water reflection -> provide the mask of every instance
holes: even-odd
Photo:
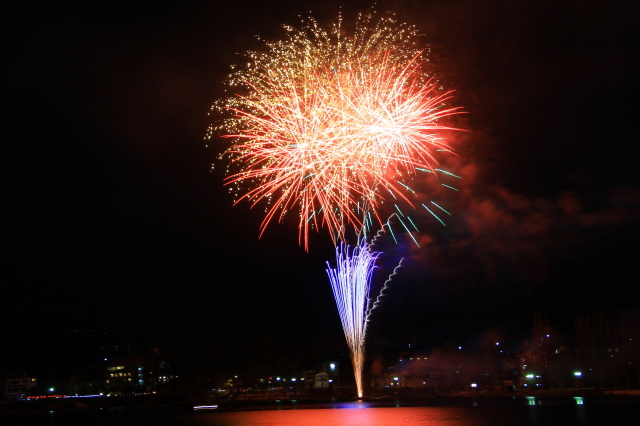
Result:
[[[188,422],[174,422],[173,425],[198,426],[210,426],[231,425],[235,426],[256,425],[318,425],[357,426],[361,425],[410,426],[420,425],[435,426],[500,426],[525,425],[564,426],[568,424],[580,426],[627,424],[626,419],[637,416],[637,411],[640,407],[640,399],[620,400],[613,399],[573,396],[562,397],[526,396],[515,396],[511,398],[491,398],[443,399],[415,402],[421,405],[412,405],[407,401],[398,400],[378,401],[372,400],[334,401],[321,405],[310,404],[298,401],[295,406],[282,404],[281,409],[259,411],[200,413],[205,415],[198,417],[191,417]]]
[[[138,407],[98,410],[69,410],[52,413],[17,413],[9,419],[2,418],[1,424],[17,424],[28,426],[47,424],[60,426],[97,425],[139,426],[143,424],[157,426],[182,426],[317,425],[357,426],[361,425],[410,426],[418,425],[437,426],[500,426],[525,425],[564,426],[568,425],[583,426],[628,424],[628,418],[636,418],[640,403],[638,398],[613,399],[586,397],[572,397],[550,398],[529,396],[506,398],[459,398],[415,401],[415,406],[408,401],[396,400],[379,401],[371,400],[359,400],[346,402],[328,401],[324,404],[282,400],[277,404],[266,405],[204,406],[193,406],[186,412],[178,408]]]
[[[353,401],[338,403],[335,406],[335,408],[348,409],[360,409],[373,407],[373,404],[369,402],[361,400],[355,400],[357,401]],[[399,406],[397,402],[396,403],[396,407],[398,407]]]
[[[392,426],[412,426],[416,425],[439,426],[509,426],[521,424],[555,426],[570,424],[581,425],[616,424],[613,418],[622,415],[617,409],[613,412],[614,407],[601,404],[586,404],[582,397],[569,397],[561,399],[544,400],[533,396],[500,400],[470,399],[463,403],[460,401],[448,406],[400,406],[401,401],[388,401],[389,405],[381,407],[379,403],[359,400],[350,402],[337,402],[318,408],[311,408],[307,405],[276,410],[213,413],[195,423],[178,423],[192,426],[247,425],[300,425],[375,426],[379,425]],[[635,412],[639,406],[635,405],[631,409]]]
[[[476,416],[470,415],[468,407],[462,409],[453,407],[392,407],[372,408],[366,403],[353,402],[335,407],[340,409],[305,409],[270,411],[238,412],[222,412],[211,415],[206,422],[196,424],[209,426],[230,425],[240,426],[251,425],[270,425],[289,426],[298,425],[375,426],[379,425],[392,426],[404,426],[421,425],[444,426],[496,425],[489,416],[487,422],[483,422]]]

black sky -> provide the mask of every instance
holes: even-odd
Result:
[[[22,349],[37,352],[53,345],[68,330],[100,330],[119,340],[162,346],[195,339],[229,351],[252,339],[278,337],[300,342],[341,342],[341,329],[324,269],[334,249],[323,233],[312,238],[309,254],[298,246],[297,231],[291,224],[274,225],[258,240],[261,215],[244,204],[234,206],[222,183],[224,165],[215,160],[225,145],[220,141],[204,142],[210,104],[222,94],[222,80],[241,52],[260,46],[254,36],[276,37],[283,23],[293,23],[310,9],[321,18],[336,16],[340,3],[216,1],[148,7],[94,3],[84,6],[3,6],[3,199],[2,338],[4,347],[5,369],[19,368]],[[446,228],[425,220],[419,249],[409,243],[389,246],[384,265],[390,267],[403,255],[407,265],[389,290],[369,332],[375,342],[416,340],[428,346],[500,327],[527,332],[533,312],[544,312],[556,323],[569,324],[574,314],[639,308],[636,273],[640,202],[637,135],[640,22],[637,8],[613,1],[408,1],[378,2],[378,10],[391,10],[425,31],[435,65],[467,112],[458,122],[469,130],[454,143],[460,157],[448,159],[444,167],[462,176],[459,193],[445,196],[453,215]],[[347,16],[368,2],[352,2],[342,7]]]

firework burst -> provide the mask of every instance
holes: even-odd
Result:
[[[343,240],[346,229],[360,230],[367,226],[367,218],[382,224],[380,209],[386,199],[398,200],[415,206],[415,197],[411,183],[419,169],[436,172],[436,151],[451,151],[441,133],[451,129],[438,120],[457,112],[457,108],[447,108],[444,103],[450,98],[450,93],[440,91],[428,72],[425,55],[417,46],[418,33],[413,26],[397,22],[390,14],[375,20],[373,15],[359,15],[352,37],[345,37],[341,18],[327,30],[311,18],[302,21],[300,28],[285,27],[286,35],[283,40],[265,43],[265,50],[248,52],[246,64],[236,69],[229,77],[228,84],[237,94],[219,101],[213,108],[227,114],[220,124],[210,127],[209,137],[216,134],[232,139],[232,144],[225,154],[231,158],[227,182],[236,192],[236,201],[247,200],[253,205],[264,203],[265,211],[261,232],[273,221],[281,221],[288,212],[298,215],[300,242],[307,249],[310,229],[325,226],[336,241]]]

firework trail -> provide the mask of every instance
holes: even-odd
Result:
[[[370,297],[371,287],[371,281],[376,261],[383,253],[372,249],[377,239],[382,238],[385,230],[380,230],[370,244],[364,238],[360,239],[357,245],[352,249],[343,242],[336,249],[336,265],[334,269],[327,261],[327,271],[341,322],[347,343],[350,350],[358,397],[363,397],[362,373],[365,356],[365,342],[367,327],[371,313],[379,305],[390,282],[402,266],[402,258],[384,283],[374,302]]]
[[[221,134],[233,141],[225,154],[231,158],[227,182],[235,192],[236,202],[247,200],[253,205],[263,203],[266,210],[260,233],[273,221],[281,221],[288,212],[298,215],[299,241],[307,249],[310,229],[326,227],[336,242],[344,240],[346,229],[358,231],[371,225],[364,218],[382,225],[380,210],[386,199],[419,207],[411,184],[417,173],[425,172],[440,173],[434,152],[452,150],[442,132],[454,129],[439,123],[438,119],[457,113],[458,109],[444,107],[451,93],[440,91],[426,70],[426,58],[415,42],[418,36],[415,27],[397,22],[390,14],[374,22],[373,15],[360,14],[351,37],[344,36],[341,17],[326,31],[312,18],[303,21],[300,28],[287,27],[284,40],[265,43],[265,50],[247,52],[247,63],[233,72],[226,83],[238,94],[222,99],[212,107],[227,115],[219,124],[210,128],[208,135]]]
[[[374,305],[370,305],[370,292],[371,280],[377,258],[382,253],[372,251],[366,239],[362,239],[352,250],[345,242],[336,247],[336,268],[332,268],[327,261],[327,270],[346,340],[350,350],[358,397],[363,397],[362,373],[365,353],[365,340],[369,314],[377,306],[378,299]],[[384,291],[391,277],[383,285]],[[395,274],[400,265],[399,264],[391,275]]]
[[[397,265],[387,279],[383,284],[374,302],[370,305],[370,309],[367,313],[366,321],[368,322],[372,311],[380,305],[384,296],[384,293],[391,281],[393,277],[397,275],[399,270],[402,266],[404,259],[405,258],[401,258]],[[384,237],[384,228],[378,231],[378,232],[370,244],[371,249],[375,245],[376,241]],[[390,225],[391,216],[387,222],[388,229],[391,229],[391,223]],[[379,257],[383,252],[377,252]],[[398,215],[395,214],[391,217]]]

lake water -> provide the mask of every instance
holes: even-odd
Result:
[[[74,425],[163,426],[167,425],[186,426],[231,426],[272,425],[276,426],[313,425],[358,426],[362,425],[409,426],[415,425],[446,426],[556,425],[569,426],[616,425],[637,424],[640,411],[640,398],[619,399],[585,398],[539,398],[515,397],[488,399],[478,398],[426,401],[422,401],[417,405],[405,402],[388,402],[382,403],[358,402],[299,405],[288,401],[261,407],[243,407],[243,411],[229,411],[226,407],[210,410],[194,410],[190,407],[174,408],[114,408],[98,410],[80,410],[52,411],[44,413],[20,413],[0,419],[2,426],[17,425]]]

